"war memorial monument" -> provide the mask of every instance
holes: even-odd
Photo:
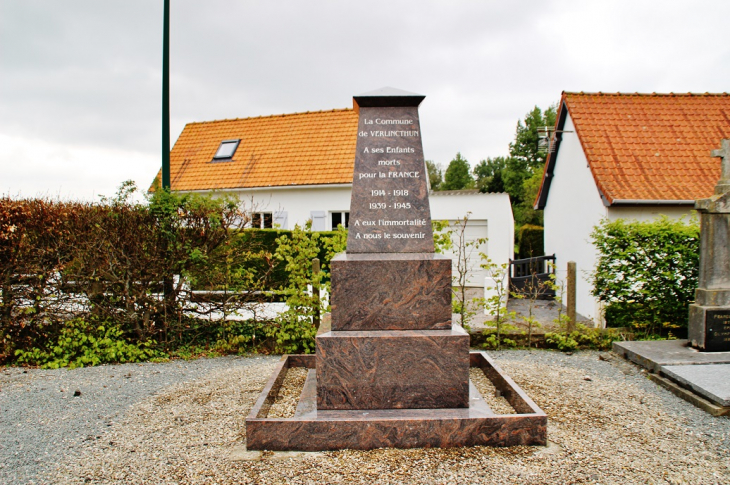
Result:
[[[418,109],[425,96],[386,88],[354,97],[354,107],[359,117],[347,250],[331,260],[331,318],[329,328],[324,324],[316,335],[316,355],[284,355],[246,420],[248,450],[310,450],[472,446],[546,445],[547,417],[523,391],[497,367],[485,352],[469,352],[469,335],[459,326],[452,326],[451,306],[452,260],[435,253]],[[268,410],[276,398],[289,367],[308,367],[308,376],[293,418],[267,418]],[[470,367],[479,367],[515,410],[515,414],[495,415],[469,379]]]

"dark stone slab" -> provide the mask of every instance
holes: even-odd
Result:
[[[693,346],[707,352],[730,352],[730,307],[711,307],[695,304],[691,304],[689,308],[690,321],[688,337]]]
[[[660,372],[669,378],[720,406],[726,407],[730,407],[730,364],[707,364],[705,365],[691,365],[663,366]]]
[[[354,98],[359,110],[359,120],[350,211],[350,221],[347,245],[348,253],[434,252],[428,195],[427,176],[420,132],[418,105],[423,97],[409,93],[394,96],[375,93]]]
[[[425,99],[424,95],[414,93],[389,87],[385,87],[373,91],[354,96],[355,108],[368,107],[384,107],[407,106],[417,107]]]
[[[379,331],[335,331],[319,335],[316,339],[317,399],[317,410],[350,409],[440,408],[468,407],[469,336],[460,326],[449,330]]]
[[[443,256],[429,253],[371,254],[350,254],[342,253],[331,260],[332,293],[331,298],[332,330],[409,330],[424,329],[445,330],[451,328],[451,269],[451,260]]]
[[[730,352],[713,353],[701,352],[689,346],[688,340],[668,340],[666,341],[626,341],[613,343],[613,351],[625,358],[655,373],[660,371],[662,366],[671,365],[688,365],[722,363],[730,363]]]
[[[547,417],[501,369],[484,352],[472,352],[470,360],[473,367],[490,370],[484,374],[500,377],[493,382],[519,414],[511,415],[494,415],[472,386],[470,390],[473,404],[467,409],[419,409],[327,411],[316,410],[312,389],[316,384],[310,371],[296,415],[288,419],[267,418],[263,411],[264,403],[276,397],[262,393],[246,420],[246,440],[248,450],[297,451],[318,451],[343,449],[347,448],[364,450],[385,447],[409,448],[422,447],[547,445]],[[283,375],[274,373],[269,383],[283,379]],[[265,389],[273,389],[268,384]]]

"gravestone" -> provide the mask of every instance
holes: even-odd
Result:
[[[697,200],[695,206],[700,215],[701,231],[700,270],[698,287],[695,293],[695,302],[689,306],[689,340],[694,347],[704,351],[730,351],[730,140],[724,139],[721,143],[721,148],[712,152],[712,157],[722,157],[721,177],[715,188],[715,194],[708,198]]]
[[[418,107],[425,96],[386,88],[354,97],[359,117],[347,250],[331,260],[331,331],[317,336],[316,374],[317,380],[317,408],[322,410],[442,408],[464,408],[469,406],[469,335],[460,327],[451,327],[451,260],[434,253],[426,170],[421,139]]]

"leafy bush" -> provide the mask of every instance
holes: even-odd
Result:
[[[15,352],[18,363],[23,364],[35,365],[53,369],[63,367],[75,368],[110,363],[123,363],[144,361],[154,357],[160,357],[159,353],[152,349],[156,342],[152,341],[135,344],[128,342],[123,336],[123,332],[116,326],[107,322],[106,325],[86,321],[78,318],[67,321],[64,325],[58,338],[54,344],[50,343],[42,348],[35,347],[28,350],[19,349]]]
[[[605,221],[595,228],[591,236],[599,255],[596,268],[592,275],[593,295],[605,303],[605,316],[608,327],[631,327],[647,335],[659,333],[669,328],[686,327],[688,322],[688,305],[694,300],[694,291],[697,286],[699,262],[699,224],[695,218],[688,222],[670,220],[664,216],[652,222]]]
[[[69,332],[65,322],[76,319],[112,322],[126,338],[136,342],[156,341],[161,351],[187,344],[202,334],[214,336],[219,322],[199,319],[209,327],[201,331],[190,324],[190,316],[228,315],[259,304],[272,272],[273,257],[255,239],[236,237],[250,222],[250,211],[237,200],[156,191],[147,204],[132,202],[133,184],[125,182],[115,197],[96,203],[61,202],[44,199],[16,200],[0,197],[0,362],[12,361],[26,351],[48,348],[49,342],[57,342]],[[207,283],[223,291],[219,298],[200,303],[190,286],[203,272]]]
[[[504,347],[509,348],[513,348],[517,346],[517,341],[502,333],[497,333],[497,331],[493,329],[486,329],[483,331],[484,341],[481,346],[485,349],[501,350]],[[504,323],[503,325],[502,331],[504,331]],[[513,329],[517,327],[509,326]]]
[[[519,229],[519,245],[518,249],[520,258],[530,258],[544,255],[544,228],[536,225],[526,224]]]
[[[278,246],[275,254],[276,258],[286,263],[286,270],[288,274],[288,283],[286,289],[281,292],[286,297],[287,310],[278,315],[274,323],[266,327],[267,334],[275,339],[277,351],[284,353],[314,353],[316,331],[314,318],[329,309],[323,298],[319,298],[314,290],[318,288],[328,294],[330,286],[328,269],[330,260],[338,253],[345,250],[347,235],[347,231],[341,228],[326,236],[321,233],[311,232],[309,226],[303,229],[297,225],[290,236],[284,235],[277,239]],[[321,271],[315,275],[312,270],[312,259],[318,256],[324,253],[321,263]]]
[[[315,284],[327,289],[329,260],[336,253],[345,249],[346,231],[319,232],[249,229],[252,209],[237,199],[155,191],[146,203],[133,202],[134,184],[125,182],[113,198],[104,198],[98,203],[59,202],[46,199],[15,200],[0,197],[0,362],[42,365],[86,365],[139,358],[134,349],[153,349],[163,355],[198,355],[202,352],[239,353],[254,349],[305,352],[313,351],[312,317],[315,303],[306,286]],[[284,298],[290,310],[276,322],[259,321],[261,303]],[[315,277],[311,276],[311,258],[319,257],[324,271]],[[230,319],[229,316],[253,313],[251,320]]]
[[[548,348],[556,348],[562,351],[571,351],[579,349],[610,350],[614,341],[620,340],[622,336],[614,329],[601,329],[589,328],[581,324],[577,324],[577,329],[569,333],[565,332],[545,333],[545,340]]]

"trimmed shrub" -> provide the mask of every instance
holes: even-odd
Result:
[[[231,243],[232,227],[245,227],[249,214],[238,201],[157,191],[146,205],[131,202],[134,185],[125,183],[114,198],[95,203],[58,202],[45,199],[17,200],[0,197],[0,362],[7,362],[33,348],[47,353],[49,342],[57,343],[68,336],[68,322],[73,320],[105,322],[105,335],[113,328],[115,339],[138,345],[153,341],[163,350],[200,335],[199,329],[193,334],[189,320],[189,314],[209,315],[213,312],[230,313],[260,300],[271,270],[265,263],[273,258],[253,244],[236,246],[234,252]],[[211,279],[237,293],[235,297],[213,302],[203,308],[193,303],[188,281],[207,267]],[[92,326],[77,326],[73,332],[91,330]],[[258,268],[244,262],[258,260]],[[209,328],[219,324],[206,320]],[[203,332],[214,335],[215,328]]]
[[[592,275],[593,295],[605,304],[605,316],[608,327],[631,327],[646,335],[666,333],[670,328],[686,328],[688,323],[688,306],[694,299],[694,291],[698,284],[699,261],[699,225],[695,217],[688,222],[671,220],[663,217],[651,222],[641,222],[618,220],[612,221],[605,220],[595,228],[591,236],[599,255],[595,270]]]
[[[255,316],[261,302],[289,299],[296,287],[301,290],[303,279],[278,252],[279,240],[291,239],[294,231],[242,229],[250,225],[250,211],[239,200],[156,191],[146,204],[132,202],[133,185],[125,182],[115,197],[96,203],[61,202],[44,199],[15,200],[0,197],[0,362],[55,366],[70,365],[91,365],[116,359],[122,361],[188,349],[215,348],[225,352],[256,348],[265,332],[261,328],[274,322],[229,320],[228,316],[250,310]],[[318,255],[325,269],[329,264],[333,247],[344,248],[344,231],[305,234],[316,242],[306,256]],[[293,331],[290,346],[302,350],[299,333]],[[304,331],[302,338],[309,347],[312,336]],[[328,272],[320,275],[323,285],[328,285]],[[299,267],[307,265],[298,254]]]
[[[544,255],[544,228],[540,226],[530,225],[528,224],[521,227],[519,231],[519,245],[518,250],[520,259],[536,257]]]

